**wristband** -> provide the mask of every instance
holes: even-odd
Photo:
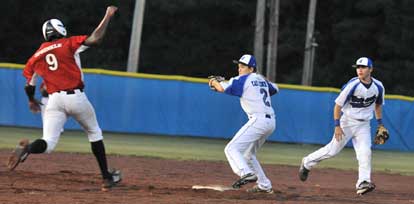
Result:
[[[28,85],[27,84],[24,88],[26,94],[29,100],[30,101],[36,100],[34,99],[35,91],[35,86]]]
[[[377,119],[377,124],[379,125],[383,125],[382,119]]]
[[[340,120],[339,119],[335,119],[334,122],[335,126],[340,126]]]

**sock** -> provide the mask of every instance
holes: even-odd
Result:
[[[31,153],[38,154],[43,153],[45,152],[47,148],[47,144],[45,140],[41,139],[38,139],[33,142],[29,144],[28,149],[30,154]]]
[[[91,142],[91,147],[92,151],[96,158],[99,165],[99,166],[103,179],[108,179],[112,177],[112,176],[108,171],[107,162],[104,144],[102,140],[95,142]]]

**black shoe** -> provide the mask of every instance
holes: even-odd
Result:
[[[305,181],[307,180],[308,176],[310,170],[309,170],[304,167],[304,164],[303,159],[299,170],[299,176],[300,180],[304,182]]]
[[[103,191],[107,191],[118,184],[122,179],[122,175],[120,170],[116,170],[114,169],[109,171],[109,172],[112,176],[112,177],[108,179],[104,179],[103,181],[101,190]]]
[[[22,139],[17,146],[8,159],[7,166],[7,168],[11,171],[12,171],[17,167],[19,163],[24,162],[27,158],[29,154],[29,140],[25,139]]]
[[[257,177],[257,176],[252,173],[249,173],[245,175],[235,182],[232,186],[233,188],[237,189],[241,187],[243,185],[248,184],[246,183],[256,182],[258,178]]]
[[[364,181],[361,183],[360,184],[356,190],[358,190],[355,192],[359,195],[363,195],[374,190],[376,186],[375,185],[375,184],[365,181]]]

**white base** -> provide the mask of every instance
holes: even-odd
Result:
[[[236,189],[235,189],[229,186],[219,185],[204,185],[206,186],[200,185],[196,185],[192,186],[192,189],[197,190],[199,190],[206,189],[219,191],[221,192],[231,190],[238,190]]]

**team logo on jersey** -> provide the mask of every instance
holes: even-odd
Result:
[[[34,56],[37,57],[40,55],[52,50],[58,48],[62,47],[62,43],[57,43],[59,44],[53,44],[44,48],[37,52],[36,52]]]
[[[355,96],[351,96],[350,105],[354,108],[363,108],[368,107],[373,104],[376,100],[377,96],[375,94],[374,96],[367,98],[362,98]]]
[[[267,83],[264,81],[251,81],[252,86],[267,87]]]

